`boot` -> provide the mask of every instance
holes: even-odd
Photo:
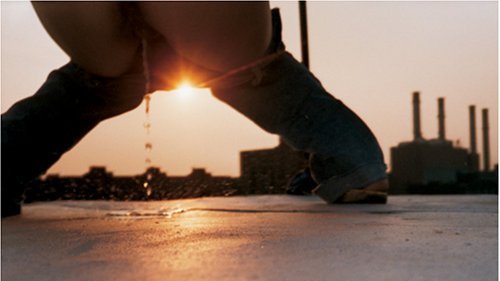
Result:
[[[361,203],[365,202],[382,203],[386,202],[388,188],[386,170],[382,152],[376,138],[360,118],[339,100],[330,95],[310,72],[290,54],[284,51],[284,46],[281,42],[281,25],[279,10],[273,10],[273,38],[268,56],[248,66],[239,68],[211,81],[210,85],[214,96],[249,118],[267,132],[280,135],[283,140],[293,148],[310,154],[309,165],[312,179],[319,184],[313,191],[329,203]]]
[[[306,168],[293,176],[289,182],[286,190],[286,194],[293,195],[311,195],[313,190],[316,188],[317,184],[312,177],[310,169]]]
[[[2,217],[19,214],[21,210],[21,202],[25,184],[41,175],[65,153],[75,145],[93,128],[101,121],[133,109],[141,104],[145,91],[145,79],[141,69],[137,74],[124,75],[118,78],[108,78],[91,75],[73,63],[69,63],[64,66],[50,73],[46,81],[34,95],[18,102],[1,116],[2,174],[1,178],[2,200]]]

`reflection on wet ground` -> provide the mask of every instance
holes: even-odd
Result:
[[[498,196],[482,196],[390,196],[388,205],[327,205],[316,197],[270,196],[222,197],[149,202],[77,201],[57,201],[27,205],[22,216],[2,220],[2,277],[6,280],[248,280],[369,280],[377,281],[424,280],[456,281],[475,280],[496,280],[498,268]]]

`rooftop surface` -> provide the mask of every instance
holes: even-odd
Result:
[[[391,196],[387,205],[327,205],[316,197],[278,196],[223,197],[153,202],[59,201],[26,205],[21,216],[2,219],[2,280],[303,280],[385,280],[441,280],[498,280],[498,197],[490,195],[458,196]]]

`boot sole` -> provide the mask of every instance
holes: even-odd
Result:
[[[387,193],[381,192],[370,191],[358,190],[351,190],[338,199],[335,203],[346,204],[387,204]]]
[[[387,178],[378,182],[376,182],[362,189],[357,189],[351,190],[347,192],[334,202],[336,203],[347,204],[387,204],[388,188],[388,183]]]

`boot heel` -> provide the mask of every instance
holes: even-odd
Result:
[[[335,203],[354,204],[387,204],[388,186],[389,188],[387,179],[382,180],[372,184],[363,189],[356,189],[350,190],[340,197]]]

